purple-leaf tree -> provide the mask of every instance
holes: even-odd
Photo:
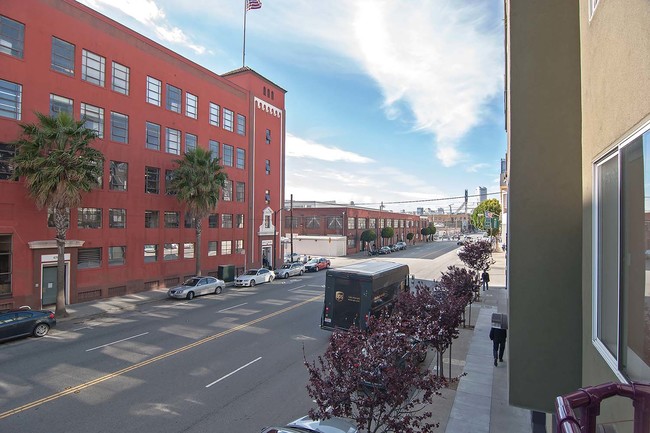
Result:
[[[307,391],[318,406],[309,413],[311,417],[323,419],[333,416],[349,418],[355,421],[361,432],[372,433],[391,431],[406,433],[429,431],[439,425],[428,421],[432,413],[422,410],[423,405],[432,403],[434,396],[439,395],[439,390],[447,384],[445,380],[434,375],[429,369],[421,367],[417,357],[420,349],[411,337],[400,330],[395,317],[385,314],[378,317],[370,317],[366,331],[354,327],[346,331],[334,331],[324,355],[311,362],[305,361],[309,376]]]
[[[469,242],[465,244],[458,254],[459,259],[468,267],[473,270],[479,272],[485,270],[489,270],[490,266],[495,263],[494,259],[492,257],[492,247],[490,242],[485,240],[480,240],[473,242]]]

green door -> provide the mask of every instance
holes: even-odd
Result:
[[[56,304],[57,288],[57,266],[44,266],[42,272],[42,306]],[[64,276],[66,273],[66,268],[64,265]],[[67,295],[66,297],[66,305],[67,303]]]

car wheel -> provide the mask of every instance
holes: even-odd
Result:
[[[321,269],[317,266],[315,268],[316,273],[317,272]]]
[[[221,286],[217,286],[215,289],[214,294],[216,294],[217,295],[222,293],[222,288]]]
[[[301,276],[302,276],[304,272],[301,270],[299,274]]]
[[[272,274],[269,278],[269,282],[273,282],[275,278]],[[288,278],[288,275],[287,276]]]
[[[44,323],[40,323],[34,328],[33,333],[34,337],[42,337],[46,335],[49,332],[50,326]]]
[[[195,294],[193,293],[195,292],[191,291],[186,295],[186,299],[188,300],[192,300],[193,299]]]
[[[255,280],[251,280],[250,283],[250,287],[251,287],[255,286],[256,282],[255,284]]]
[[[289,277],[289,273],[285,273],[283,277],[284,279],[288,279]]]

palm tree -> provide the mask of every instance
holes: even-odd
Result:
[[[196,232],[196,244],[195,253],[196,275],[201,275],[201,243],[202,219],[206,217],[217,207],[220,189],[224,187],[227,176],[222,170],[218,158],[213,158],[210,151],[198,147],[186,153],[183,159],[174,161],[177,165],[171,181],[171,186],[179,201],[185,205],[186,211],[193,220]]]
[[[55,228],[58,253],[57,264],[57,285],[56,314],[66,318],[65,296],[64,261],[65,241],[69,224],[69,210],[80,203],[82,194],[99,185],[103,169],[104,155],[98,150],[89,146],[97,136],[95,131],[84,127],[84,120],[76,121],[69,113],[61,112],[56,116],[50,116],[40,113],[35,113],[38,119],[38,123],[21,124],[22,133],[20,138],[12,144],[15,148],[15,154],[11,163],[15,177],[24,177],[24,184],[39,210],[46,207],[52,209]]]

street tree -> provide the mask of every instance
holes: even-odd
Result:
[[[491,265],[495,263],[494,259],[492,257],[492,247],[491,242],[484,240],[479,240],[474,242],[467,242],[459,252],[458,255],[459,259],[468,267],[477,272],[477,279],[482,270],[489,270]]]
[[[483,228],[485,224],[485,213],[488,212],[492,213],[495,216],[500,218],[501,213],[502,211],[500,203],[497,199],[488,199],[480,203],[474,210],[471,217],[471,221],[474,226],[478,228]],[[498,235],[499,229],[488,228],[487,231],[489,236],[493,237]]]
[[[433,240],[433,236],[434,236],[437,230],[433,222],[430,222],[428,226],[430,240]]]
[[[187,213],[192,219],[196,234],[195,261],[195,275],[201,275],[201,246],[202,220],[215,210],[218,203],[220,190],[224,187],[227,177],[226,173],[222,171],[218,158],[214,158],[209,150],[198,147],[187,152],[182,159],[174,161],[176,165],[171,182],[171,188],[180,203],[184,205]]]
[[[381,237],[384,239],[390,239],[394,237],[394,229],[391,227],[384,227],[381,231]]]
[[[409,232],[406,237],[409,242],[413,240],[415,236],[412,232]]]
[[[360,236],[360,239],[363,245],[365,246],[376,240],[377,236],[376,232],[372,229],[367,229],[362,232]]]
[[[355,421],[361,432],[374,433],[387,431],[409,433],[429,431],[438,425],[429,421],[432,412],[422,410],[423,405],[432,403],[441,388],[447,385],[446,380],[433,374],[432,370],[420,368],[411,338],[400,331],[395,320],[387,315],[369,318],[366,331],[353,326],[347,331],[334,331],[325,353],[312,362],[304,361],[309,375],[307,390],[317,407],[309,412],[310,416],[322,419],[334,416],[350,418]]]
[[[70,216],[70,209],[78,206],[81,202],[82,194],[98,186],[103,173],[104,155],[91,145],[98,135],[95,131],[85,127],[85,121],[77,121],[66,112],[61,112],[55,117],[36,112],[37,123],[21,124],[21,137],[12,144],[16,151],[10,163],[16,178],[24,177],[24,184],[39,210],[45,208],[51,210],[56,233],[57,254],[57,282],[56,313],[60,318],[68,315],[65,305],[65,246]]]

